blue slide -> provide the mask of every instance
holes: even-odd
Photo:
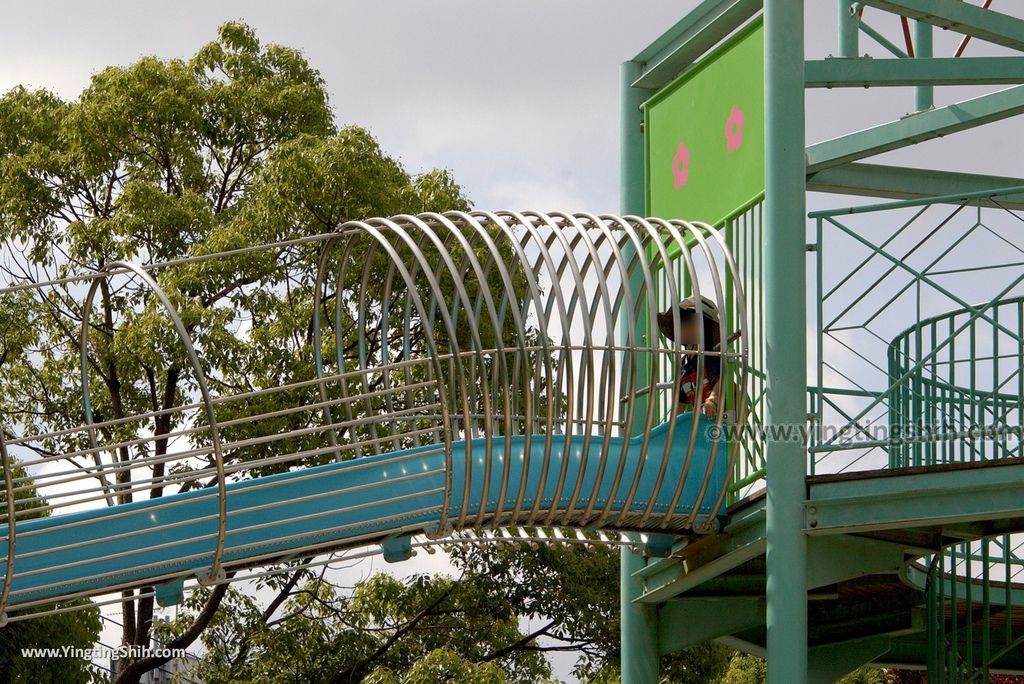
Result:
[[[393,536],[429,532],[440,520],[446,482],[444,445],[429,445],[227,484],[228,515],[223,560],[226,565],[267,563],[300,551],[304,554],[379,543]],[[471,523],[479,513],[495,513],[501,492],[507,447],[511,455],[502,508],[505,518],[518,506],[522,514],[508,524],[524,524],[536,505],[540,513],[530,523],[542,524],[547,511],[567,509],[580,473],[583,479],[573,511],[593,508],[592,523],[612,496],[611,523],[622,513],[642,514],[653,496],[655,505],[647,524],[656,526],[668,510],[681,476],[694,414],[679,414],[661,487],[654,492],[668,437],[668,422],[652,428],[645,458],[642,452],[643,437],[610,437],[605,466],[598,483],[599,463],[606,437],[592,435],[584,453],[584,435],[552,435],[550,449],[545,450],[545,435],[532,435],[528,450],[525,436],[493,437],[489,453],[483,437],[467,441],[452,442],[450,522],[464,513]],[[15,573],[9,606],[84,592],[95,594],[112,587],[209,574],[218,530],[218,490],[210,488],[94,510],[23,521],[17,524]],[[713,444],[707,433],[708,420],[700,418],[693,457],[674,514],[691,514],[704,479]],[[696,522],[706,521],[726,482],[727,446],[724,441],[716,446],[710,479],[695,516]],[[621,509],[639,468],[639,484],[627,512]],[[561,492],[556,492],[564,458],[569,459]],[[486,500],[482,505],[487,460],[491,467]],[[465,498],[466,464],[470,464],[470,493]],[[614,489],[615,473],[624,458],[620,485]]]

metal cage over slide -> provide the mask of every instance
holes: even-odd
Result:
[[[9,415],[0,436],[4,462],[3,587],[0,604],[4,622],[68,599],[152,586],[158,597],[194,576],[206,585],[241,577],[238,571],[379,543],[389,559],[407,557],[415,534],[437,540],[466,529],[477,533],[517,526],[646,532],[656,539],[716,530],[745,424],[748,334],[740,312],[745,311],[743,286],[723,236],[706,224],[605,214],[472,211],[407,215],[346,222],[334,233],[154,264],[110,263],[103,271],[3,289],[3,297],[27,297],[38,303],[77,297],[80,359],[83,423],[37,433]],[[164,291],[168,273],[254,259],[283,250],[309,263],[310,282],[300,284],[311,315],[306,353],[313,367],[239,389],[209,380],[228,359],[209,359],[188,317],[179,312],[181,292]],[[95,415],[104,389],[93,368],[111,343],[96,305],[98,291],[131,282],[142,293],[134,313],[159,318],[161,330],[176,337],[191,388],[177,406],[123,416]],[[642,316],[653,320],[666,297],[674,303],[689,293],[716,303],[720,349],[704,348],[706,318],[698,314],[698,345],[685,347],[678,308],[674,307],[675,341],[641,336],[619,322]],[[695,357],[699,376],[712,357],[718,357],[730,396],[711,417],[679,406],[680,383],[656,380]],[[260,332],[247,320],[224,320],[220,332],[251,339]]]

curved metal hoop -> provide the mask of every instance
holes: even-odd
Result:
[[[370,376],[388,393],[378,406],[366,399],[365,413],[389,415],[395,405],[391,388],[402,389],[397,366],[417,357],[429,371],[440,410],[433,427],[446,446],[446,482],[439,530],[479,529],[502,525],[607,526],[625,529],[711,529],[713,515],[700,515],[703,502],[717,512],[725,500],[727,483],[711,492],[715,443],[708,463],[697,463],[694,454],[699,415],[694,411],[681,478],[669,483],[671,435],[678,410],[679,385],[672,381],[668,394],[649,387],[650,379],[675,374],[686,355],[696,355],[698,386],[703,382],[704,357],[719,356],[738,380],[735,401],[736,428],[745,422],[748,331],[742,316],[736,315],[738,331],[728,330],[727,305],[744,312],[744,290],[723,236],[706,224],[580,213],[452,211],[345,222],[321,252],[314,294],[314,356],[324,404],[328,403],[323,356],[323,311],[333,276],[336,373],[358,373],[367,391]],[[625,327],[626,341],[618,342],[620,321],[646,316],[649,321],[690,287],[701,310],[701,285],[718,310],[718,339],[738,341],[737,349],[685,349],[676,334],[671,350],[662,347],[655,335],[640,340],[633,326]],[[639,434],[642,444],[640,461],[659,459],[653,493],[640,513],[629,512],[640,486],[642,467],[627,473],[626,438]],[[409,420],[370,423],[365,438],[379,453],[381,443],[402,444]],[[570,471],[571,442],[557,435],[581,435],[585,457],[598,459],[596,479],[586,482],[583,467]],[[690,468],[701,468],[699,492],[691,510],[681,517],[675,513]],[[498,465],[485,458],[481,475],[472,475],[470,440],[480,437],[486,454],[500,437]],[[524,440],[522,472],[539,472],[538,478],[510,477],[512,438]],[[669,439],[656,457],[648,436],[655,423],[669,421]],[[353,323],[357,359],[346,358],[341,332],[345,319]],[[598,488],[609,464],[614,464],[612,493],[599,504]],[[733,440],[725,471],[731,473],[740,445]],[[659,493],[668,492],[669,504],[654,517]],[[714,419],[720,428],[727,416],[721,401]],[[332,415],[325,410],[334,443],[339,439]],[[452,443],[463,438],[466,454],[452,452]],[[543,490],[551,475],[555,480],[555,497]],[[698,338],[704,340],[704,316],[697,316]]]
[[[723,238],[712,227],[675,220],[580,213],[454,211],[349,221],[332,234],[300,237],[293,244],[319,245],[309,296],[315,373],[213,394],[191,336],[174,305],[149,271],[162,266],[117,262],[71,281],[91,281],[82,309],[79,356],[85,420],[81,425],[0,438],[9,516],[8,555],[0,612],[39,607],[61,600],[180,580],[208,561],[214,507],[212,488],[198,497],[183,487],[192,477],[156,468],[170,462],[205,457],[204,473],[216,469],[218,525],[210,573],[197,579],[205,585],[226,581],[227,572],[295,556],[380,544],[386,556],[405,552],[413,535],[435,540],[466,532],[481,543],[501,542],[510,530],[533,528],[528,541],[542,542],[560,528],[590,529],[632,545],[658,544],[667,533],[714,531],[729,483],[746,414],[747,334],[743,286]],[[158,298],[186,352],[199,391],[189,403],[95,421],[90,392],[90,327],[96,292],[112,274],[132,274]],[[151,491],[150,501],[108,513],[122,525],[115,533],[98,514],[67,540],[59,524],[44,534],[15,521],[15,495],[28,490],[30,478],[49,511],[85,513],[95,505],[125,503],[131,493]],[[721,402],[714,416],[681,415],[679,372],[685,361],[697,369],[696,397],[707,383],[702,372],[715,356],[736,394]],[[26,468],[92,456],[96,465],[41,469],[30,477],[15,476],[6,449],[56,439],[60,450],[24,461]],[[232,519],[227,518],[228,474],[260,468],[273,474],[261,482],[239,482]],[[696,294],[696,329],[684,343],[679,298]],[[103,464],[101,451],[148,447],[154,453],[125,463]],[[725,449],[697,428],[723,428],[727,408],[736,412]],[[666,308],[673,312],[671,341],[660,339],[652,322]],[[146,420],[164,415],[181,427],[151,435]],[[211,439],[195,439],[207,426],[182,422],[193,411],[206,411]],[[704,295],[717,307],[716,330],[706,329]],[[165,453],[155,448],[161,438],[186,441],[185,449]],[[123,425],[136,425],[112,443],[97,433]],[[150,478],[113,477],[134,468],[154,468]],[[111,553],[113,539],[138,539],[127,551]],[[372,456],[340,469],[323,461]],[[94,560],[114,558],[102,571],[90,568]],[[177,494],[163,494],[170,482],[182,487]],[[15,569],[15,547],[23,554]],[[226,465],[224,452],[238,456]]]
[[[7,507],[7,539],[8,549],[5,561],[4,582],[2,592],[0,596],[0,627],[6,626],[8,620],[7,609],[11,585],[13,580],[16,555],[16,514],[17,510],[12,475],[12,463],[9,456],[6,436],[2,425],[0,425],[0,454],[4,475],[4,484]]]
[[[203,369],[191,338],[176,309],[162,288],[149,273],[136,264],[120,261],[113,261],[100,270],[101,276],[92,280],[82,311],[82,323],[80,335],[80,371],[86,424],[91,444],[94,450],[99,448],[93,424],[88,367],[88,348],[91,312],[95,295],[101,283],[114,272],[129,271],[138,277],[157,297],[172,321],[177,335],[184,346],[193,370],[208,417],[217,475],[219,508],[217,540],[210,574],[200,580],[210,582],[223,580],[222,559],[227,526],[226,478],[219,429],[212,399]]]

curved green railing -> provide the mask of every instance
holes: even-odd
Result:
[[[1020,428],[1024,401],[1024,375],[1019,371],[1024,365],[1024,297],[1013,297],[990,303],[978,304],[974,311],[959,309],[922,319],[894,338],[888,348],[888,364],[892,383],[889,390],[890,428],[897,440],[889,450],[891,467],[988,460],[1021,456]]]
[[[1021,458],[1021,420],[1024,398],[1024,297],[1012,297],[921,319],[897,336],[889,346],[888,360],[892,384],[889,390],[891,424],[898,439],[889,447],[890,467],[915,466]],[[929,673],[943,681],[985,682],[998,659],[1024,647],[1024,633],[1009,616],[1024,609],[1024,560],[1018,554],[1024,546],[1020,535],[1002,534],[951,545],[906,567],[904,581],[926,592],[929,643]]]

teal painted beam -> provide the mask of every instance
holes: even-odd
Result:
[[[924,60],[933,58],[933,26],[925,22],[918,20],[914,22],[914,32],[913,43],[915,60]],[[921,84],[916,87],[916,111],[922,111],[932,108],[934,104],[934,84]]]
[[[996,461],[987,466],[814,483],[809,486],[809,499],[805,501],[806,533],[816,535],[855,533],[916,527],[934,528],[962,522],[993,520],[1019,520],[1024,530],[1024,499],[1020,493],[1024,487],[1024,463],[1018,461],[1007,463]]]
[[[806,301],[807,241],[805,149],[804,0],[766,0],[764,25],[765,101],[765,250],[766,410],[764,418],[767,430],[793,431],[806,427],[807,359],[806,339],[807,307],[792,303]],[[806,494],[807,444],[794,440],[768,440],[765,449],[766,473],[766,610],[767,684],[807,684],[807,650],[808,636],[807,539],[803,531],[803,500]]]
[[[860,17],[858,12],[854,9],[852,0],[838,0],[837,22],[838,50],[839,56],[843,58],[853,58],[858,57],[859,41],[859,29]]]
[[[704,537],[681,550],[676,557],[654,560],[633,574],[642,584],[642,593],[634,600],[645,603],[661,603],[703,584],[738,566],[742,563],[763,554],[766,548],[765,533],[765,514],[764,499],[759,504],[739,512],[731,518],[721,534]]]
[[[687,598],[666,603],[659,610],[659,651],[661,655],[668,655],[703,642],[764,624],[766,607],[763,597],[710,597],[706,598]]]
[[[685,41],[686,37],[696,32],[700,27],[709,24],[715,16],[719,16],[735,3],[735,0],[701,0],[698,5],[688,12],[678,21],[649,44],[630,61],[641,63],[656,61],[657,55],[664,55]],[[762,3],[758,2],[758,10]]]
[[[763,572],[754,571],[747,573],[737,570],[704,582],[700,586],[690,590],[680,597],[681,599],[698,598],[712,598],[733,597],[737,598],[758,597],[763,597],[765,592],[765,577]],[[834,596],[835,592],[829,592],[827,587],[820,595]],[[831,589],[835,589],[834,585]]]
[[[891,542],[847,535],[815,536],[808,538],[808,588],[813,589],[868,575],[897,572],[904,566],[905,556],[902,545]]]
[[[874,41],[898,58],[908,58],[909,55],[889,40],[881,33],[862,20],[858,24],[860,31],[871,37]]]
[[[635,603],[633,599],[641,591],[640,582],[633,577],[636,570],[643,567],[645,560],[640,554],[630,551],[629,547],[622,547],[620,554],[620,626],[621,648],[621,684],[655,684],[659,681],[660,663],[658,648],[658,620],[655,606]]]
[[[976,192],[965,192],[939,197],[930,197],[864,205],[834,209],[817,210],[809,213],[809,218],[814,219],[856,214],[869,213],[936,204],[943,204],[982,201],[999,197],[1006,197],[1024,194],[1024,186],[1013,186],[1004,188],[990,188]],[[876,398],[885,393],[868,393],[863,396],[872,396]]]
[[[763,659],[767,659],[767,652],[763,645],[752,640],[738,637],[734,635],[724,636],[714,640],[734,650],[753,655]]]
[[[765,554],[767,546],[766,540],[758,539],[739,545],[723,555],[718,555],[712,558],[697,559],[694,563],[677,559],[660,567],[660,572],[646,579],[643,583],[643,591],[635,600],[640,603],[649,604],[662,603],[715,578],[745,562]]]
[[[805,83],[808,88],[887,87],[930,85],[1012,85],[1024,83],[1024,57],[1007,57],[943,58],[885,59],[868,58],[808,60],[805,65]]]
[[[808,656],[809,684],[832,684],[845,675],[888,652],[891,647],[891,638],[885,634],[820,646],[810,649]]]
[[[633,83],[634,87],[657,89],[662,87],[691,65],[706,52],[759,12],[762,7],[762,0],[705,0],[636,56],[633,61],[643,65],[643,71]]]
[[[1024,590],[1015,584],[1008,592],[1004,588],[991,592],[989,600],[992,606],[1002,607],[1007,605],[1014,607],[1024,605]],[[924,592],[928,581],[928,574],[913,565],[907,565],[900,573],[904,581]],[[942,590],[944,596],[952,596],[955,588],[955,595],[962,597],[966,596],[966,587],[967,583],[962,576],[953,581],[947,576],[942,579]]]
[[[920,667],[926,665],[927,642],[924,634],[911,636],[894,637],[889,651],[874,660],[874,666],[900,668],[911,666]],[[1015,648],[998,658],[994,666],[989,669],[991,673],[1018,674],[1024,672],[1024,649]],[[991,632],[993,652],[997,652],[1004,645],[1003,630],[998,629]],[[982,648],[974,648],[972,656],[976,667],[981,665]]]
[[[632,60],[620,65],[620,210],[623,215],[646,216],[645,151],[642,103],[654,94],[653,90],[631,86],[641,71],[642,65]],[[619,323],[619,337],[623,349],[644,344],[650,325],[650,314],[644,301],[635,312],[630,306],[623,307]],[[635,363],[639,386],[643,387],[650,381],[650,354],[636,353],[631,360],[626,352],[620,352],[624,367],[628,367],[631,361]],[[634,436],[643,430],[651,394],[646,392],[636,397],[633,407],[633,416],[641,419],[632,421]],[[646,288],[642,268],[630,267],[629,287],[633,297]],[[628,265],[636,257],[643,260],[644,255],[637,255],[635,242],[628,240],[623,249],[623,257]]]
[[[921,21],[996,44],[1024,51],[1024,21],[1016,17],[991,10],[987,10],[960,0],[861,0],[862,5],[873,7]]]
[[[1017,86],[944,107],[915,114],[904,118],[813,145],[807,147],[807,173],[813,173],[946,135],[998,121],[1024,112],[1024,86]]]
[[[834,605],[824,609],[823,614],[819,614],[811,634],[812,649],[845,643],[865,638],[886,636],[893,638],[922,632],[927,629],[924,606],[925,596],[911,594],[905,594],[898,597],[890,596],[888,600],[874,601],[868,596],[864,600],[873,604],[871,611],[852,614],[841,605]]]
[[[807,180],[807,191],[832,193],[900,200],[916,200],[928,198],[945,197],[950,204],[961,204],[962,196],[994,189],[1024,187],[1024,179],[1011,177],[995,176],[862,163],[851,163],[826,169],[809,176]],[[1024,209],[1024,193],[1013,195],[1003,195],[993,201],[983,198],[975,200],[978,205],[994,207],[1000,206],[1012,209]]]

